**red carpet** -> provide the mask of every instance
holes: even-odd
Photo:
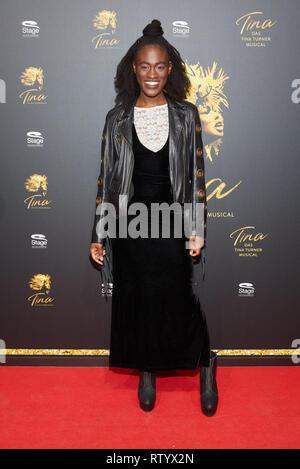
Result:
[[[139,409],[137,396],[138,374],[132,370],[102,368],[36,367],[2,367],[0,369],[0,448],[7,448],[147,448],[151,449],[222,448],[300,448],[300,402],[299,398],[300,376],[298,367],[219,367],[217,376],[220,397],[218,410],[214,417],[206,417],[201,412],[199,397],[199,373],[180,371],[157,378],[157,401],[155,409],[148,414]]]

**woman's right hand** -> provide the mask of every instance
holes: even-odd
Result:
[[[101,265],[103,265],[103,258],[106,253],[105,249],[103,249],[103,243],[91,243],[90,248],[90,255],[93,260],[97,263]]]

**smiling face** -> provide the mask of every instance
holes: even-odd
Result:
[[[167,82],[168,76],[171,71],[172,65],[169,61],[168,54],[166,50],[158,45],[145,45],[138,52],[135,61],[132,65],[142,94],[143,94],[150,98],[156,97],[161,94],[163,89]]]

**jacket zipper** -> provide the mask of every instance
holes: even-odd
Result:
[[[133,163],[131,166],[130,174],[130,178],[127,189],[127,196],[129,199],[129,192],[131,184],[133,170],[134,164],[134,155],[133,150],[131,145],[126,138],[122,132],[121,129],[119,129],[121,134],[127,143],[131,150]]]

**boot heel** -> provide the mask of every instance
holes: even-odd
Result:
[[[140,373],[140,379],[138,389],[138,396],[140,404],[141,409],[148,412],[154,409],[156,398],[156,380],[155,373],[142,371]]]
[[[210,409],[206,407],[201,403],[201,407],[203,414],[209,417],[214,415],[216,411],[216,407]]]
[[[217,409],[218,403],[218,389],[216,379],[217,357],[216,352],[211,352],[209,363],[209,367],[201,367],[200,372],[200,392],[201,406],[203,414],[209,417],[214,415]]]
[[[140,401],[140,405],[141,409],[147,412],[152,411],[154,407],[155,403],[155,402],[150,403],[146,403],[142,401]]]

